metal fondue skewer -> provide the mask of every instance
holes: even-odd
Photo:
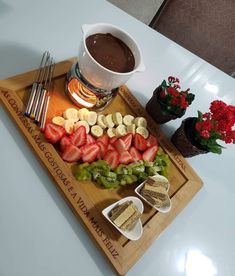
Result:
[[[54,73],[55,63],[51,64],[50,71],[49,79],[48,88],[46,91],[44,101],[43,107],[41,112],[41,116],[39,124],[40,129],[44,131],[45,125],[47,114],[49,103],[50,97],[50,93],[52,90],[52,78]]]
[[[52,65],[53,61],[53,60],[51,57],[48,67],[47,65],[47,69],[46,76],[44,86],[42,88],[41,93],[40,91],[39,101],[36,113],[35,120],[36,123],[39,123],[42,111],[42,110],[44,103],[45,97],[49,87],[49,83],[52,71],[51,70]]]
[[[35,80],[32,86],[32,88],[30,94],[30,98],[29,98],[27,106],[25,111],[25,115],[29,117],[30,117],[31,110],[35,99],[36,94],[41,77],[41,76],[44,66],[43,67],[44,60],[47,54],[47,52],[44,52],[39,66],[38,72],[35,78]]]
[[[35,99],[33,103],[32,109],[30,113],[30,118],[35,119],[36,112],[38,105],[41,92],[41,91],[43,87],[43,82],[46,76],[47,69],[48,63],[50,56],[49,52],[47,50],[46,55],[46,59],[43,69],[42,76],[41,74],[41,79],[39,81],[38,87],[37,87]]]

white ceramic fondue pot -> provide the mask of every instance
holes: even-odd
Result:
[[[99,23],[95,24],[86,24],[82,25],[83,37],[82,41],[80,45],[78,59],[79,69],[82,76],[91,84],[96,88],[109,91],[118,87],[123,84],[127,82],[130,77],[136,72],[140,71],[144,71],[145,67],[142,60],[142,55],[139,47],[137,43],[128,33],[121,29],[113,25],[104,23]],[[95,34],[97,33],[109,33],[123,41],[130,49],[134,55],[135,61],[135,66],[133,70],[129,72],[123,73],[115,72],[110,70],[106,68],[100,64],[92,57],[87,48],[86,43],[86,38],[91,35]]]

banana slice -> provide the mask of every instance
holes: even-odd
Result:
[[[144,127],[142,126],[140,126],[136,128],[136,133],[138,133],[142,135],[145,139],[147,139],[149,135],[149,131]]]
[[[97,123],[101,128],[105,129],[106,127],[105,122],[104,124],[105,115],[101,115],[103,114],[99,115],[98,115],[97,119]]]
[[[134,120],[134,122],[137,127],[141,126],[145,128],[147,127],[147,122],[145,118],[143,117],[136,117]]]
[[[56,116],[52,118],[52,122],[57,125],[63,126],[63,124],[65,120],[62,116]]]
[[[91,128],[91,134],[96,137],[99,137],[103,135],[103,129],[98,125],[93,125]]]
[[[78,121],[79,117],[78,119],[78,113],[77,109],[73,108],[69,108],[65,110],[63,114],[63,116],[65,119],[72,120],[75,122]]]
[[[116,137],[115,129],[113,128],[108,128],[107,130],[107,134],[109,137],[110,138],[114,137],[115,135]]]
[[[129,133],[135,134],[136,128],[135,124],[130,124],[132,125],[128,125],[126,128],[128,134]]]
[[[126,130],[126,126],[122,124],[120,125],[119,125],[115,128],[115,132],[116,136],[123,136],[127,134]]]
[[[127,126],[133,124],[134,118],[134,116],[130,115],[125,115],[123,118],[123,123]]]
[[[90,111],[86,108],[82,108],[78,110],[78,116],[79,120],[85,120],[85,118],[86,114]]]
[[[88,134],[90,130],[90,127],[88,123],[86,122],[88,121],[81,120],[83,121],[79,121],[74,124],[74,131],[81,126],[84,126],[86,130],[87,135]]]
[[[115,125],[119,125],[122,124],[123,119],[122,118],[122,114],[120,112],[116,112],[112,114],[112,118]]]
[[[106,115],[104,119],[104,124],[105,122],[106,127],[110,128],[114,127],[114,123],[112,119],[112,114],[107,114],[109,115]]]
[[[71,119],[66,119],[65,121],[64,119],[63,126],[65,129],[67,134],[71,134],[73,132],[74,128],[74,121]]]
[[[85,114],[85,118],[84,118],[90,126],[92,126],[96,124],[97,120],[97,113],[94,111],[89,111],[89,112]]]

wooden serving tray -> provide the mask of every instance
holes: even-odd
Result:
[[[0,81],[0,94],[2,102],[30,145],[53,179],[56,186],[75,214],[83,223],[88,232],[93,238],[112,265],[118,274],[123,275],[130,269],[146,250],[158,237],[177,215],[189,202],[202,186],[202,181],[192,169],[187,162],[164,135],[160,130],[159,126],[155,123],[125,85],[120,88],[118,94],[112,103],[103,112],[104,114],[118,111],[124,114],[132,114],[136,116],[143,116],[147,119],[149,130],[155,134],[158,140],[160,145],[170,157],[171,165],[169,174],[170,188],[169,194],[172,201],[172,208],[170,212],[165,214],[158,212],[144,203],[144,212],[141,219],[143,226],[143,236],[137,241],[130,241],[123,236],[103,217],[101,212],[105,207],[126,196],[135,195],[134,190],[137,185],[132,185],[116,189],[107,190],[92,182],[78,182],[72,174],[70,166],[60,158],[59,154],[52,145],[45,140],[42,134],[32,120],[24,116],[24,113],[29,96],[31,87],[36,74],[36,70]],[[65,109],[74,105],[65,94],[65,77],[71,66],[74,60],[70,59],[56,64],[54,74],[54,90],[50,102],[48,113],[48,121],[53,116],[62,114]]]

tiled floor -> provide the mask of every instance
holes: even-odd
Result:
[[[140,0],[108,0],[108,1],[121,9],[125,11],[139,20],[148,25],[151,21],[153,17],[162,3],[164,1],[162,0],[144,0],[146,1]]]

